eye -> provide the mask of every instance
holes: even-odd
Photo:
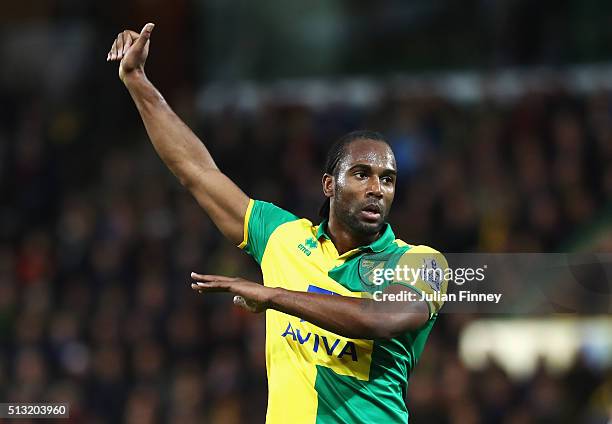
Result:
[[[363,179],[367,178],[367,176],[365,172],[361,171],[356,171],[354,175],[359,179]]]
[[[393,177],[389,176],[385,176],[381,178],[382,182],[386,184],[390,184],[393,183]]]

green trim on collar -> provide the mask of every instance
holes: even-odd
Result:
[[[325,228],[327,225],[328,220],[326,219],[324,219],[319,225],[317,229],[316,237],[318,241],[323,235],[326,239],[330,240],[330,238],[325,229]]]
[[[375,252],[381,252],[387,248],[396,238],[394,233],[388,223],[385,223],[385,229],[382,235],[376,240],[370,244],[366,246],[361,246],[360,249],[369,249]],[[318,225],[316,236],[317,240],[320,240],[321,237],[325,237],[326,239],[331,240],[328,233],[326,231],[327,223],[327,219],[325,219]]]

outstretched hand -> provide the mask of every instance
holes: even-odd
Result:
[[[240,278],[222,276],[218,275],[203,275],[192,272],[191,277],[195,282],[191,284],[192,289],[200,293],[219,292],[228,292],[234,294],[234,304],[238,305],[251,312],[261,312],[268,308],[270,301],[275,289],[253,282]]]
[[[126,77],[136,72],[144,73],[144,66],[148,55],[151,33],[154,27],[154,23],[147,23],[142,29],[140,33],[129,30],[125,30],[117,35],[107,56],[107,61],[120,61],[119,72],[120,79],[125,82]]]

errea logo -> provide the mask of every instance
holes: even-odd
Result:
[[[298,249],[303,252],[306,256],[310,256],[312,252],[308,249],[316,249],[318,245],[317,246],[317,241],[312,237],[309,238],[304,241],[303,245],[301,242],[298,246]]]

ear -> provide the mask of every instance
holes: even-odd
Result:
[[[325,173],[322,178],[322,186],[325,197],[329,198],[333,197],[334,193],[334,178],[332,175]]]

